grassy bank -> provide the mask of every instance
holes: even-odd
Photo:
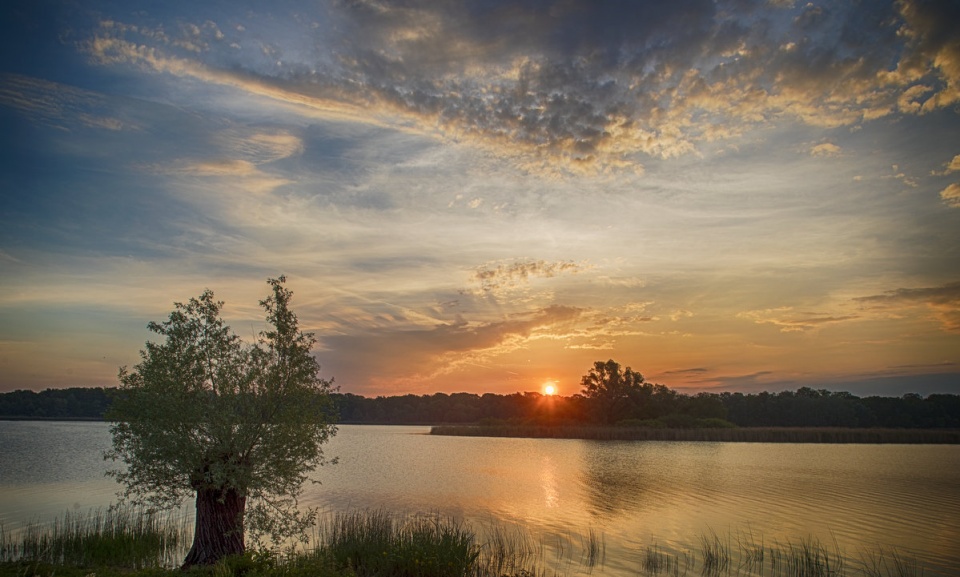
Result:
[[[672,441],[799,443],[944,444],[960,444],[960,430],[914,429],[799,428],[694,428],[690,429],[602,426],[477,425],[432,426],[430,433],[435,435],[498,437],[548,438],[603,440]]]
[[[749,534],[720,536],[710,533],[679,549],[654,544],[625,552],[610,571],[604,535],[596,530],[535,536],[520,527],[495,524],[478,528],[435,515],[396,515],[380,511],[365,511],[327,516],[317,529],[312,544],[304,550],[284,555],[260,552],[227,559],[213,566],[194,568],[186,572],[173,568],[189,546],[189,527],[180,520],[134,512],[71,515],[45,528],[34,526],[16,536],[0,532],[0,577],[533,577],[592,574],[730,577],[756,575],[783,577],[914,577],[923,574],[923,568],[911,557],[878,547],[852,561],[836,545],[828,546],[815,539],[768,543]]]

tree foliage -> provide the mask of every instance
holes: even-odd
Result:
[[[611,359],[605,362],[597,361],[587,374],[582,377],[581,384],[584,396],[591,401],[600,420],[607,424],[612,424],[626,417],[637,400],[644,395],[644,377],[638,372],[633,371],[630,367],[621,368],[620,364]]]
[[[221,319],[222,304],[209,290],[185,304],[179,302],[164,323],[151,322],[147,328],[164,338],[162,342],[148,342],[133,370],[120,368],[120,386],[107,418],[112,419],[113,447],[105,456],[126,466],[111,473],[126,487],[120,496],[126,501],[155,508],[177,507],[190,495],[196,495],[197,527],[194,545],[184,565],[214,562],[224,555],[243,551],[245,531],[259,540],[268,535],[276,544],[293,536],[301,536],[314,519],[314,512],[300,513],[296,502],[310,471],[325,462],[322,445],[336,432],[329,395],[332,383],[318,377],[319,365],[309,351],[316,341],[313,335],[299,330],[297,317],[289,308],[292,292],[284,287],[285,277],[268,280],[273,293],[261,302],[269,328],[261,332],[254,343],[246,344]]]

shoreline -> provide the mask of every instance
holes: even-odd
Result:
[[[746,427],[724,428],[659,428],[585,425],[580,426],[562,425],[495,425],[431,424],[427,423],[405,424],[363,423],[365,422],[340,422],[338,425],[363,426],[402,426],[431,427],[427,435],[446,436],[554,439],[611,441],[733,442],[754,443],[865,444],[960,444],[960,429],[918,429],[811,427]],[[103,418],[65,417],[38,417],[2,415],[0,421],[71,422],[109,422]]]
[[[528,425],[487,426],[475,425],[445,425],[431,427],[430,435],[448,436],[500,437],[630,441],[728,442],[787,443],[888,444],[960,444],[960,429],[876,429],[800,427],[757,427],[682,429],[621,427],[613,426],[550,426]]]

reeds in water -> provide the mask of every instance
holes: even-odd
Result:
[[[359,577],[374,576],[407,575],[421,577],[454,577],[471,575],[480,553],[474,533],[455,521],[433,517],[418,516],[402,519],[382,511],[335,514],[320,531],[320,542],[313,555],[328,558],[336,568],[350,569]]]
[[[665,551],[659,546],[655,544],[647,547],[642,557],[640,565],[641,565],[642,574],[655,577],[661,575],[672,575],[676,577],[687,574],[691,567],[692,563],[692,558],[689,553],[684,555],[682,561],[678,555],[672,554]]]
[[[0,561],[26,561],[70,565],[91,565],[139,568],[154,566],[174,566],[181,560],[192,538],[192,525],[182,517],[152,513],[141,509],[111,508],[106,510],[98,509],[84,513],[68,512],[49,525],[33,523],[16,532],[8,532],[0,528]]]
[[[702,575],[716,576],[726,571],[730,564],[730,547],[729,542],[724,543],[716,533],[712,532],[708,535],[701,535],[700,540],[701,545],[702,571]]]
[[[906,556],[894,549],[886,549],[879,546],[877,552],[861,553],[861,561],[866,577],[922,577],[924,573],[923,569],[915,558]]]
[[[602,532],[590,528],[586,532],[538,533],[517,525],[494,522],[476,529],[471,525],[437,515],[397,515],[380,510],[331,514],[323,518],[310,549],[286,556],[256,553],[224,560],[195,577],[422,577],[540,577],[597,572],[608,575],[606,540]],[[860,563],[846,556],[835,541],[830,548],[814,538],[766,544],[749,533],[721,536],[711,531],[700,536],[698,544],[672,545],[668,551],[654,544],[633,552],[620,550],[615,565],[635,568],[629,574],[678,577],[690,574],[711,577],[757,576],[772,577],[921,577],[924,571],[917,560],[894,549],[879,548],[873,553],[861,553]],[[112,509],[84,514],[69,513],[49,526],[31,525],[14,534],[0,530],[0,562],[24,561],[63,566],[142,568],[178,566],[190,543],[192,528],[187,517],[161,516],[138,510]],[[17,577],[36,574],[19,568]]]
[[[770,568],[772,574],[779,575],[794,575],[802,577],[829,577],[845,575],[843,556],[837,546],[832,552],[817,539],[803,539],[796,543],[789,543],[772,547],[769,552]]]

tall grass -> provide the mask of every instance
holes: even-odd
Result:
[[[879,546],[876,552],[861,553],[861,561],[866,577],[922,577],[924,573],[923,569],[915,558],[906,556],[894,549],[886,549]]]
[[[730,567],[730,559],[731,555],[729,542],[724,543],[715,532],[710,532],[710,535],[704,534],[700,535],[702,566],[702,574],[712,576],[720,575]]]
[[[771,573],[778,575],[794,575],[806,577],[829,577],[845,575],[843,556],[837,545],[832,552],[817,539],[803,539],[796,543],[788,543],[770,548],[769,555]]]
[[[188,577],[544,577],[591,573],[608,574],[605,535],[599,531],[536,534],[517,525],[494,522],[480,527],[437,515],[397,515],[380,510],[333,514],[323,517],[309,548],[285,555],[268,552],[255,552],[192,571]],[[16,577],[57,574],[72,577],[69,567],[90,567],[107,576],[102,567],[133,569],[178,566],[190,543],[191,525],[184,517],[160,516],[137,510],[113,509],[82,514],[70,513],[48,526],[33,524],[14,534],[0,531],[0,563],[19,562],[14,568]],[[877,548],[874,552],[862,552],[859,563],[845,555],[835,541],[830,547],[813,538],[767,544],[750,533],[719,535],[711,531],[699,536],[699,544],[673,545],[668,549],[655,545],[619,551],[618,574],[661,576],[701,575],[709,577],[760,576],[773,577],[922,577],[923,569],[915,558],[892,549]],[[25,567],[22,562],[48,564],[53,568],[42,573]],[[139,577],[167,577],[178,573],[151,569]],[[0,576],[11,574],[0,564]]]
[[[597,565],[604,565],[606,549],[605,542],[603,535],[592,528],[589,528],[587,535],[582,538],[582,548],[583,554],[580,562],[587,567],[594,567]]]
[[[505,525],[498,522],[484,526],[478,537],[481,547],[481,554],[477,564],[478,574],[505,575],[517,575],[543,563],[547,546],[543,539],[534,539],[530,533],[517,525]],[[561,561],[565,553],[564,539],[558,538],[554,546],[556,553],[556,561]]]
[[[329,559],[335,567],[352,570],[358,577],[401,575],[413,577],[465,577],[472,574],[480,552],[474,533],[455,521],[433,517],[415,517],[400,519],[382,511],[339,514],[330,518],[320,532],[320,543],[312,555]]]
[[[0,528],[0,561],[26,561],[70,565],[120,566],[134,568],[153,566],[174,566],[180,561],[192,539],[192,526],[185,518],[151,513],[140,509],[126,508],[112,508],[105,510],[99,509],[84,513],[68,512],[48,526],[33,522],[15,533]]]
[[[684,554],[682,558],[682,563],[679,555],[668,553],[656,544],[647,547],[643,553],[640,563],[642,574],[650,576],[668,575],[673,575],[677,577],[681,575],[686,575],[693,565],[693,558],[689,552]]]

